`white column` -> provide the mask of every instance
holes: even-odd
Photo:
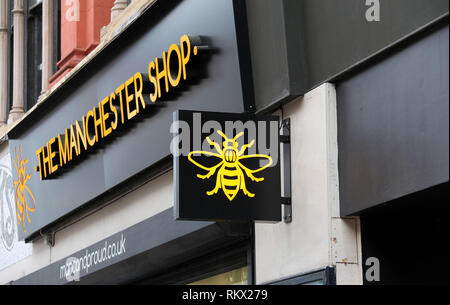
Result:
[[[6,124],[7,116],[7,108],[8,88],[7,84],[8,74],[7,58],[8,54],[8,26],[7,22],[8,16],[8,0],[0,0],[0,127]]]
[[[112,9],[111,10],[111,21],[112,21],[126,8],[128,4],[127,0],[116,0]]]
[[[343,219],[339,217],[339,199],[336,94],[333,84],[326,83],[308,93],[304,96],[284,106],[284,116],[291,118],[291,155],[292,191],[292,222],[288,224],[282,222],[275,224],[255,223],[255,234],[256,282],[261,284],[306,274],[332,266],[336,267],[336,283],[341,284],[362,284],[362,273],[360,253],[359,221],[355,218],[347,218]]]
[[[24,64],[24,9],[23,0],[14,0],[14,8],[12,11],[13,15],[14,33],[14,38],[13,51],[14,55],[13,66],[13,105],[10,112],[9,121],[12,122],[23,116],[24,112]]]
[[[49,84],[49,80],[53,73],[53,24],[53,20],[52,16],[53,12],[53,4],[54,0],[43,0],[42,13],[42,89],[41,94],[45,92],[48,88]]]

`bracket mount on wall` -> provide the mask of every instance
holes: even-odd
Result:
[[[44,236],[46,244],[50,247],[54,247],[55,245],[55,234],[56,236],[55,232],[47,232],[49,233],[45,233]]]
[[[283,221],[286,223],[292,223],[291,181],[291,151],[290,128],[290,118],[288,118],[283,120],[280,129],[280,143],[281,165],[282,188],[281,203],[283,207]]]

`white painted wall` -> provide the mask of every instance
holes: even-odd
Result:
[[[8,153],[0,158],[0,270],[17,262],[31,255],[31,246],[18,241],[18,235],[14,186],[11,166],[15,170],[11,163],[11,155]]]
[[[260,284],[304,274],[337,264],[337,282],[341,284],[360,284],[363,280],[359,278],[361,265],[358,252],[360,249],[358,235],[359,222],[355,219],[343,220],[339,218],[339,201],[337,137],[336,95],[334,85],[324,84],[284,107],[284,118],[291,117],[292,195],[292,207],[293,219],[292,223],[267,224],[263,223],[256,224],[255,236],[256,266],[256,282]]]

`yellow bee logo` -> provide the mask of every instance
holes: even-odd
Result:
[[[17,149],[15,149],[16,160],[12,159],[18,178],[14,183],[15,191],[15,198],[17,209],[17,213],[18,225],[22,224],[24,232],[26,232],[25,223],[25,216],[29,223],[31,223],[28,213],[36,211],[36,202],[33,194],[29,188],[26,184],[30,180],[31,176],[26,174],[26,164],[30,161],[27,159],[23,159],[22,147],[19,147],[20,155],[17,153]],[[27,192],[32,201],[32,208],[29,204],[27,197]]]
[[[202,151],[194,151],[189,153],[188,160],[198,167],[208,172],[204,175],[196,174],[199,179],[208,179],[217,172],[217,177],[215,187],[213,190],[206,192],[209,197],[218,193],[219,189],[222,189],[227,198],[232,202],[241,189],[247,197],[253,198],[255,194],[249,192],[246,187],[245,182],[245,177],[244,172],[252,181],[261,182],[265,178],[258,178],[253,175],[271,166],[273,162],[270,156],[260,154],[244,155],[245,151],[254,145],[255,141],[253,139],[250,144],[242,145],[239,150],[236,140],[240,137],[244,135],[244,132],[239,133],[234,139],[230,139],[221,131],[216,132],[224,138],[223,150],[218,143],[211,141],[209,137],[206,138],[209,144],[215,148],[217,153]],[[217,157],[220,162],[218,164],[211,167],[204,166],[193,159],[193,155],[200,155]],[[250,169],[242,164],[242,160],[259,158],[268,160],[267,164],[257,169]]]

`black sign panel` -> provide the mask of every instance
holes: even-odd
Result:
[[[241,41],[245,35],[239,32],[242,15],[235,16],[240,1],[185,0],[181,1],[157,1],[123,33],[44,102],[37,105],[35,109],[9,133],[11,154],[15,162],[12,166],[17,187],[19,239],[31,239],[50,226],[79,210],[96,204],[98,199],[118,187],[127,183],[162,160],[170,158],[171,125],[173,112],[181,108],[211,111],[243,112],[251,106],[251,86],[243,85],[242,63],[248,63]],[[192,62],[198,69],[198,75],[184,69]]]
[[[415,192],[420,191],[445,182],[449,180],[449,61],[449,24],[436,28],[425,37],[374,66],[348,79],[337,86],[337,97],[339,104],[337,111],[338,118],[340,207],[341,216],[357,215],[365,210]]]
[[[172,130],[175,134],[172,144],[174,159],[175,209],[175,218],[179,220],[227,220],[246,221],[250,220],[269,221],[281,221],[280,186],[279,146],[279,118],[275,116],[259,116],[247,114],[235,114],[225,113],[184,111],[180,110],[174,114],[174,124]]]
[[[248,19],[254,76],[256,107],[258,111],[277,108],[280,101],[285,101],[304,94],[324,82],[329,81],[335,82],[335,78],[354,66],[364,61],[393,44],[397,44],[407,36],[444,16],[448,18],[449,0],[347,0],[343,1],[327,0],[247,0]]]

